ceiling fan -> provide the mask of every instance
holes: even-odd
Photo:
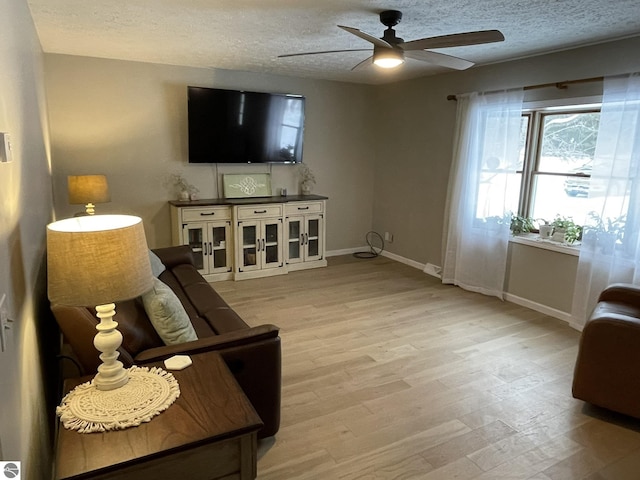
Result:
[[[373,52],[371,56],[354,66],[351,70],[357,70],[368,66],[372,63],[384,68],[393,68],[403,63],[406,57],[453,69],[464,70],[474,65],[474,63],[464,59],[428,50],[451,47],[474,45],[504,41],[504,36],[499,30],[489,30],[469,32],[424,38],[406,42],[401,38],[397,37],[393,27],[402,21],[402,13],[397,10],[387,10],[380,13],[380,22],[387,27],[381,39],[352,27],[338,25],[338,27],[373,44]],[[347,49],[345,50],[333,50],[279,55],[278,58],[357,51],[371,51],[371,49]]]

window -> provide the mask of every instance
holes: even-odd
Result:
[[[594,199],[589,199],[590,185],[590,177],[596,145],[600,114],[599,105],[590,106],[535,109],[524,111],[521,127],[521,164],[517,170],[521,178],[517,212],[520,216],[536,219],[536,225],[541,218],[550,222],[558,215],[565,217],[572,217],[579,225],[590,211],[594,211]]]

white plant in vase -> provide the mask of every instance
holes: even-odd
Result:
[[[177,173],[173,173],[167,176],[165,183],[165,186],[172,188],[174,192],[177,196],[179,200],[183,201],[194,200],[197,198],[197,193],[199,193],[199,189],[193,185],[188,182],[181,174]]]

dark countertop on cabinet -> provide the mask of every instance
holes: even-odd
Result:
[[[257,204],[279,203],[298,202],[325,200],[329,197],[311,194],[309,195],[295,195],[281,196],[259,197],[237,198],[227,198],[205,199],[191,200],[185,201],[175,200],[169,201],[169,204],[178,207],[216,206],[214,205],[227,206]]]

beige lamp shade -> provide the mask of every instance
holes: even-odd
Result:
[[[49,224],[47,230],[48,297],[52,303],[74,306],[96,306],[134,298],[151,289],[153,276],[151,270],[147,245],[142,222],[139,217],[124,215],[94,215],[66,219]]]
[[[111,201],[107,180],[105,175],[80,175],[78,176],[68,176],[68,188],[69,204],[105,203]]]

